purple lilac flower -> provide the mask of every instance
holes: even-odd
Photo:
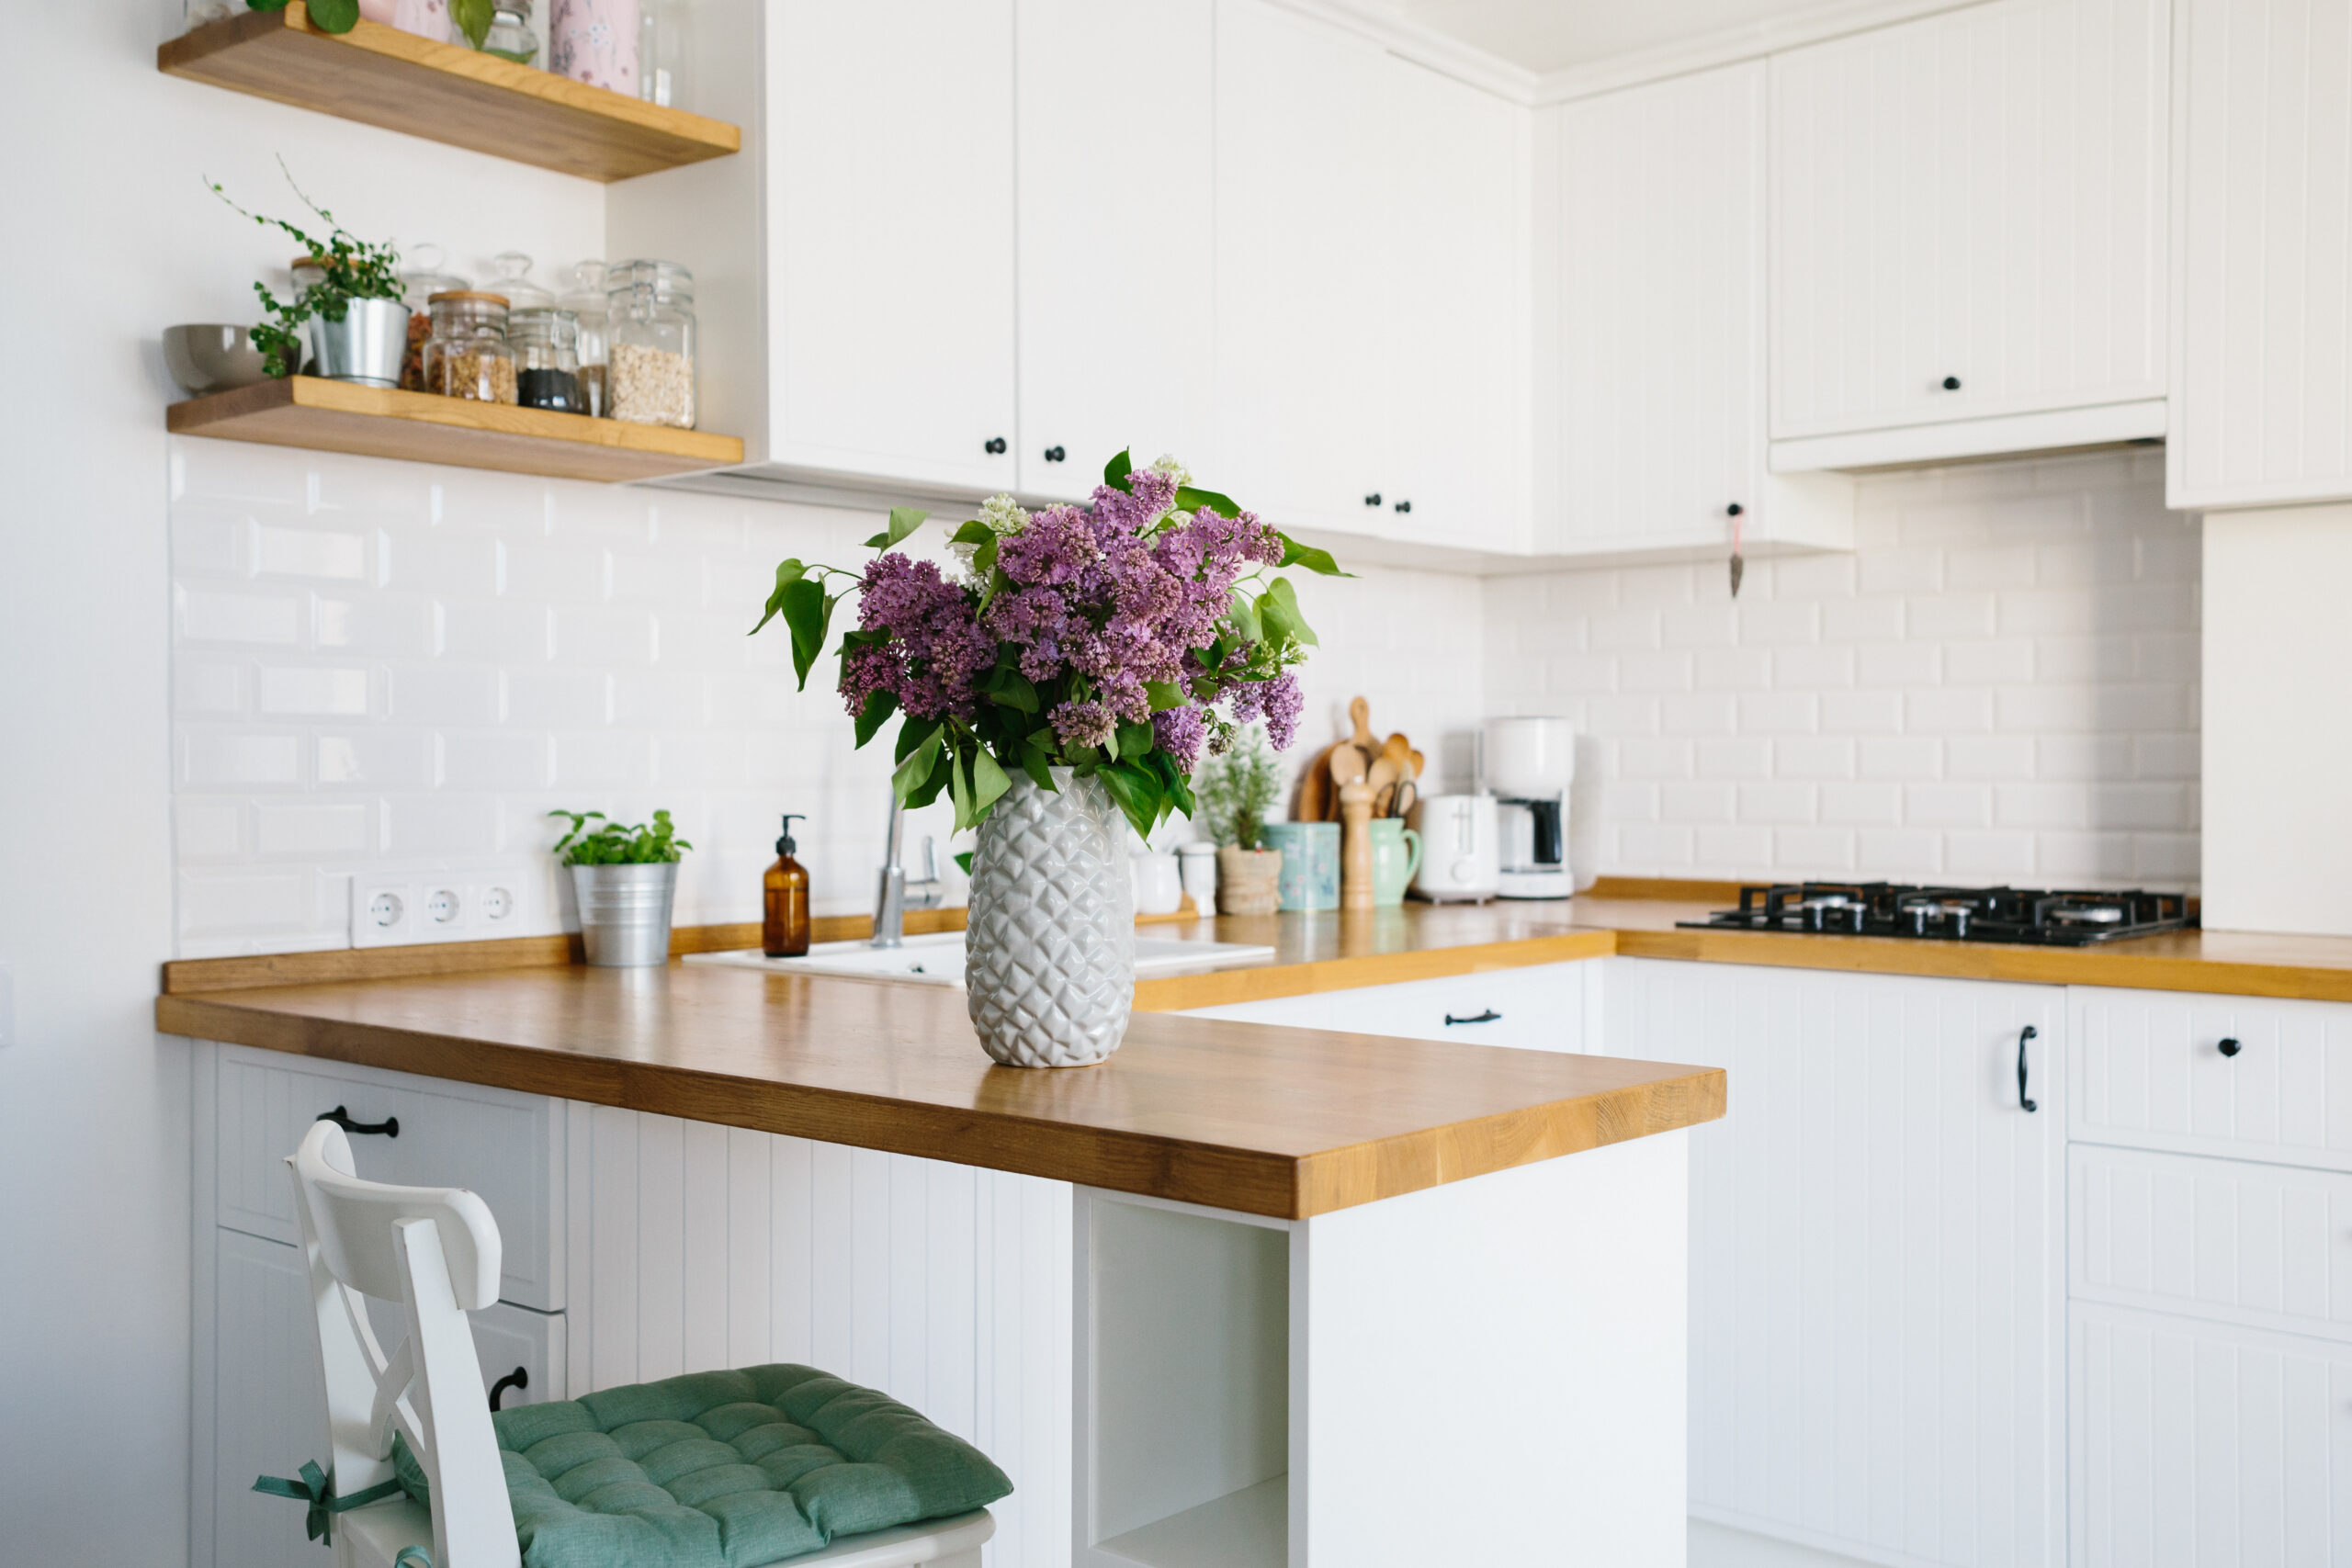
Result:
[[[859,712],[875,690],[891,690],[905,713],[921,719],[953,715],[969,718],[978,709],[977,679],[996,662],[996,643],[978,626],[967,591],[942,580],[937,566],[893,552],[878,557],[868,565],[860,603],[860,629],[888,632],[891,641],[854,652],[843,671],[842,695],[852,713]]]
[[[1192,705],[1160,711],[1151,716],[1158,744],[1182,770],[1189,773],[1198,761],[1208,732],[1207,716],[1203,709]]]
[[[1059,705],[1050,716],[1052,728],[1062,743],[1069,746],[1086,745],[1108,748],[1115,739],[1117,718],[1106,705],[1099,702],[1071,702]]]
[[[1263,717],[1271,744],[1276,750],[1286,750],[1295,736],[1297,723],[1304,707],[1304,694],[1294,673],[1286,671],[1262,682],[1238,682],[1230,688],[1232,718],[1238,724]]]

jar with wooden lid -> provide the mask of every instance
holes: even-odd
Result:
[[[403,300],[411,313],[408,333],[408,345],[400,385],[407,390],[424,390],[424,348],[432,334],[429,301],[435,295],[469,289],[469,280],[444,269],[444,254],[440,246],[424,242],[406,250],[399,275]]]
[[[424,353],[425,390],[442,395],[513,405],[518,400],[514,359],[506,340],[509,307],[503,295],[460,290],[435,294],[429,300],[433,330]]]
[[[568,310],[550,307],[514,310],[510,315],[508,341],[514,360],[519,406],[582,414],[587,412],[579,373],[576,318]]]
[[[639,259],[619,265],[613,272],[608,294],[606,394],[612,419],[690,429],[695,424],[695,364],[696,330],[691,271],[676,263]]]

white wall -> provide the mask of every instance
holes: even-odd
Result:
[[[2352,582],[2352,505],[2211,514],[2204,527],[2204,570],[2208,598],[2204,649],[2210,693],[2202,739],[2205,778],[2204,919],[2210,928],[2352,935],[2352,912],[2343,891],[2352,880],[2352,639],[2346,585]]]
[[[1753,879],[1770,874],[2193,888],[2199,876],[2199,542],[2195,520],[2163,511],[2161,453],[2155,451],[1883,475],[1860,481],[1855,553],[1752,561],[1736,604],[1721,561],[1488,580],[1485,603],[1487,703],[1497,711],[1568,714],[1598,741],[1596,870],[1605,874]]]

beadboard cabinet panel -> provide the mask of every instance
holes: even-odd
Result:
[[[2176,85],[2183,101],[2175,171],[2177,335],[2166,500],[2173,508],[2199,509],[2352,498],[2352,9],[2325,0],[2179,0]]]
[[[2109,405],[2163,397],[2165,378],[2168,22],[2165,0],[1995,0],[1771,57],[1771,435],[1782,439]]]
[[[2036,987],[1612,958],[1604,973],[1602,1013],[1611,1054],[1723,1066],[1733,1086],[1728,1117],[1692,1133],[1690,1508],[1700,1517],[1875,1561],[1945,1564],[2055,1564],[2064,1562],[2063,993]],[[2020,1030],[2038,1030],[2028,1048],[2035,1113],[2021,1109],[2016,1073]]]
[[[2314,1568],[2352,1562],[2352,1346],[2257,1332],[2101,1305],[2076,1303],[2070,1312],[2070,1562],[2082,1568]]]
[[[1017,465],[1023,491],[1076,501],[1088,497],[1112,455],[1130,446],[1139,466],[1172,453],[1211,485],[1224,484],[1211,446],[1215,279],[1205,235],[1215,209],[1214,0],[1017,0],[1020,431]],[[1138,113],[1136,72],[1150,62],[1149,110]]]
[[[724,1366],[803,1361],[888,1393],[985,1450],[1015,1481],[1015,1494],[992,1506],[1000,1529],[986,1551],[992,1568],[1056,1568],[1069,1562],[1072,1190],[1063,1183],[607,1108],[569,1106],[571,1210],[571,1393]]]

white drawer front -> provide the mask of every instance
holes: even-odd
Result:
[[[217,1101],[218,1224],[289,1245],[299,1240],[286,1159],[318,1116],[342,1105],[356,1123],[399,1121],[399,1135],[356,1135],[351,1138],[358,1176],[401,1184],[464,1187],[483,1197],[498,1222],[504,1249],[501,1298],[547,1312],[564,1306],[560,1215],[561,1122],[557,1102],[541,1097],[232,1046],[220,1047]]]
[[[1464,976],[1363,988],[1333,993],[1331,1028],[1345,1032],[1559,1052],[1584,1051],[1584,1001],[1589,964],[1569,963],[1483,972]]]
[[[2070,1292],[2075,1297],[2208,1317],[2258,1327],[2352,1340],[2352,1176],[2274,1165],[2075,1145],[2070,1150]]]
[[[2069,990],[2074,1038],[2070,1135],[2078,1140],[2352,1171],[2352,1004],[2076,987]],[[2221,1050],[2224,1040],[2238,1043],[2233,1055]]]
[[[2352,1346],[2076,1303],[2070,1310],[2070,1556],[2074,1568],[2314,1568],[2352,1562]]]
[[[1190,1010],[1183,1016],[1243,1021],[1277,1027],[1328,1029],[1334,1027],[1331,1021],[1332,1003],[1337,993],[1318,993]]]

